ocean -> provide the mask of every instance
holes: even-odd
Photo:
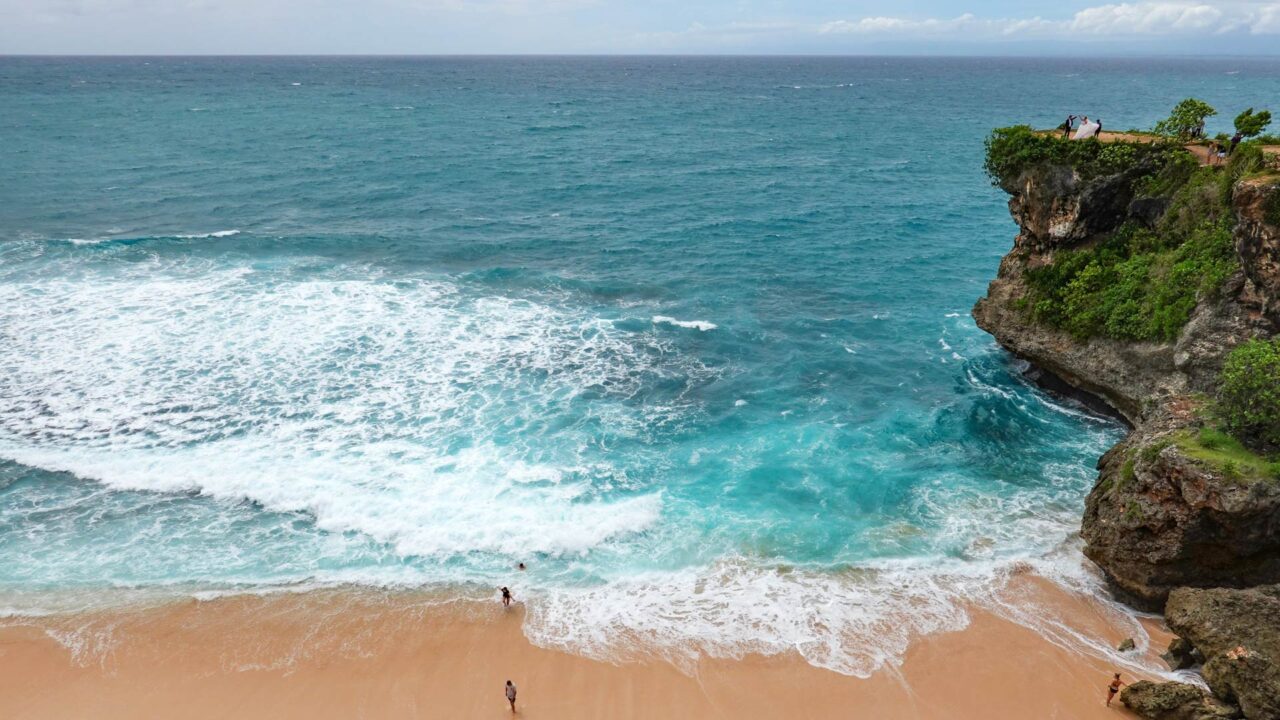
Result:
[[[1226,130],[1235,112],[1280,96],[1280,61],[1252,59],[565,58],[9,58],[0,61],[0,616],[24,616],[126,599],[288,590],[349,584],[482,597],[507,584],[529,608],[524,631],[536,644],[613,659],[641,652],[679,660],[799,651],[812,664],[859,676],[898,660],[913,637],[964,626],[971,603],[1000,605],[999,589],[1010,576],[1031,571],[1082,593],[1103,593],[1075,538],[1098,456],[1125,433],[1122,425],[1040,391],[968,316],[1017,230],[982,169],[983,139],[995,125],[1056,125],[1069,113],[1101,117],[1107,129],[1147,128],[1181,98],[1196,95],[1221,109],[1209,130]]]

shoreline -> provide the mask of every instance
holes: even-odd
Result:
[[[0,620],[0,717],[18,718],[179,716],[193,718],[414,717],[510,717],[501,689],[507,678],[518,685],[520,718],[801,717],[864,715],[877,718],[1108,717],[1126,714],[1118,702],[1106,709],[1103,690],[1115,664],[1104,658],[1069,646],[985,608],[969,607],[967,628],[915,638],[901,659],[864,679],[814,667],[795,654],[698,660],[690,673],[659,659],[613,663],[534,646],[523,634],[524,609],[408,591],[368,591],[351,588],[265,595],[245,595],[64,615]],[[1126,633],[1103,601],[1074,594],[1038,577],[1024,577],[1010,584],[1010,603],[1043,602],[1062,626],[1113,648]],[[1141,622],[1151,639],[1138,638],[1142,654],[1134,660],[1152,671],[1140,674],[1121,668],[1127,681],[1160,676],[1157,654],[1169,638],[1157,619]]]

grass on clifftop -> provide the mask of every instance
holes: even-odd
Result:
[[[1247,448],[1231,435],[1212,428],[1202,428],[1198,432],[1180,431],[1173,436],[1174,441],[1182,452],[1189,457],[1199,461],[1233,480],[1261,479],[1280,480],[1280,461],[1272,460]]]
[[[1041,164],[1072,166],[1081,177],[1112,175],[1138,168],[1143,174],[1133,180],[1136,197],[1169,199],[1169,209],[1153,230],[1131,221],[1094,246],[1055,252],[1052,264],[1027,271],[1026,278],[1031,291],[1022,303],[1037,321],[1063,329],[1081,340],[1096,336],[1135,341],[1174,341],[1199,301],[1217,291],[1239,266],[1231,238],[1235,219],[1230,206],[1233,183],[1261,166],[1261,150],[1252,143],[1243,143],[1226,166],[1203,167],[1179,145],[1169,143],[1068,141],[1053,133],[1040,133],[1023,126],[995,130],[987,141],[986,169],[997,185],[1011,181],[1027,170]]]

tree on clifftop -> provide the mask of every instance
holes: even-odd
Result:
[[[1241,135],[1247,138],[1259,135],[1270,124],[1272,117],[1271,113],[1265,109],[1255,113],[1253,108],[1249,108],[1237,116],[1234,121],[1234,127]]]
[[[1218,113],[1214,108],[1203,101],[1193,98],[1188,98],[1175,105],[1169,117],[1157,123],[1154,128],[1154,132],[1164,135],[1173,135],[1182,140],[1187,140],[1202,136],[1206,119]]]

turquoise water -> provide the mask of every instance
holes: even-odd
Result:
[[[1139,61],[831,59],[0,59],[0,551],[0,589],[11,612],[32,612],[52,594],[120,588],[207,592],[332,583],[460,588],[466,594],[509,583],[531,604],[526,631],[536,642],[607,655],[622,641],[717,655],[795,649],[822,666],[862,675],[898,654],[913,635],[964,624],[962,607],[1021,566],[1076,585],[1091,581],[1072,543],[1096,459],[1124,429],[1036,390],[968,316],[1016,231],[981,170],[982,138],[994,124],[1053,124],[1068,112],[1101,115],[1107,128],[1147,127],[1183,95],[1195,94],[1229,112],[1280,94],[1280,63],[1253,60]]]

